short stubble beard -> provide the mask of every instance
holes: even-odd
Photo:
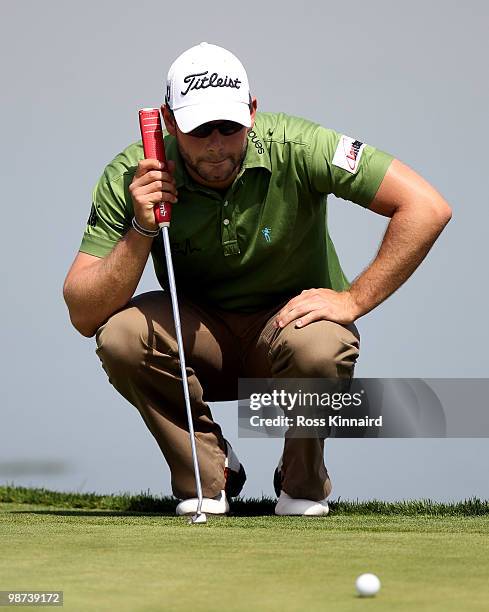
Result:
[[[217,175],[210,170],[208,172],[204,167],[205,162],[224,161],[200,157],[193,159],[184,148],[177,132],[176,137],[179,152],[187,168],[189,168],[198,176],[208,183],[217,182],[221,183],[226,181],[231,178],[234,174],[238,174],[246,155],[248,140],[245,141],[241,153],[237,155],[228,154],[223,160],[229,163],[229,170],[223,175]]]

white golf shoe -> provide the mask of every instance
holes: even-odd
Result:
[[[229,506],[224,489],[218,495],[212,498],[203,498],[201,513],[213,515],[225,515],[229,510]],[[190,498],[180,502],[176,508],[176,515],[196,515],[198,503],[198,498]]]
[[[275,509],[275,514],[283,516],[291,515],[292,516],[326,516],[329,512],[329,506],[327,500],[316,501],[304,499],[293,498],[283,491],[281,491]]]
[[[237,497],[240,493],[246,480],[246,474],[243,466],[234,452],[229,442],[225,439],[226,445],[226,455],[224,467],[225,479],[225,489],[213,498],[203,498],[202,511],[205,514],[220,515],[226,514],[229,510],[229,505],[228,498]],[[177,506],[176,511],[176,515],[194,515],[197,510],[198,498],[190,498],[180,502]]]
[[[326,516],[329,512],[329,506],[327,500],[316,501],[305,499],[291,497],[281,489],[282,481],[281,473],[282,461],[282,456],[275,471],[273,481],[274,487],[278,500],[275,509],[275,515],[308,516]]]

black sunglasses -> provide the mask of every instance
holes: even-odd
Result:
[[[199,138],[205,138],[211,135],[213,131],[217,129],[222,136],[230,136],[242,130],[245,126],[236,122],[224,120],[223,121],[204,123],[188,133],[188,135]]]

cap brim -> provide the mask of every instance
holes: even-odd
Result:
[[[209,105],[202,104],[186,106],[173,111],[178,127],[183,133],[187,133],[199,126],[210,121],[221,120],[227,120],[236,122],[246,127],[251,127],[251,121],[249,105],[241,102],[219,105],[215,104]]]

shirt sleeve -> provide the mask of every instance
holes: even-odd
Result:
[[[115,245],[128,230],[132,216],[124,189],[124,174],[111,178],[107,169],[106,169],[93,189],[91,210],[79,250],[98,257],[104,257],[109,254]]]
[[[393,159],[393,156],[353,138],[319,126],[316,131],[312,140],[310,152],[310,168],[312,185],[318,192],[327,194],[331,193],[340,198],[351,201],[367,208],[374,198],[389,166]]]

